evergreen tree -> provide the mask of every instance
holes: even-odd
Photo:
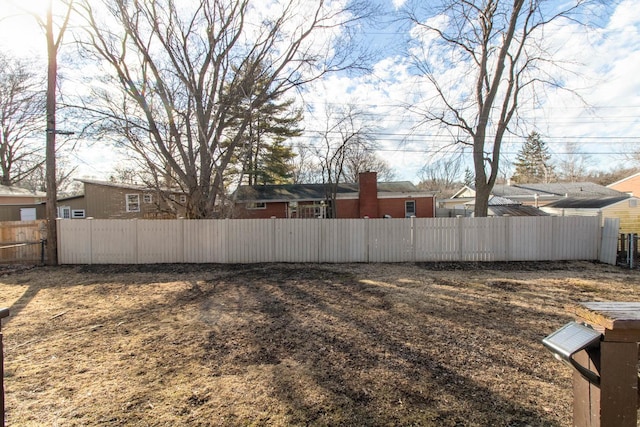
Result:
[[[293,178],[293,166],[291,162],[295,155],[291,147],[283,144],[283,140],[275,139],[260,159],[260,163],[255,176],[255,184],[282,184],[291,183]]]
[[[242,174],[242,182],[249,185],[268,184],[281,184],[291,182],[293,174],[291,159],[296,156],[292,147],[284,144],[287,139],[301,135],[302,131],[298,126],[302,119],[302,111],[294,107],[294,99],[281,101],[276,97],[265,103],[258,110],[248,108],[256,94],[263,92],[268,82],[261,66],[251,70],[240,70],[244,75],[242,82],[238,87],[227,89],[241,93],[240,101],[235,109],[234,114],[239,118],[249,117],[248,125],[244,131],[242,143],[234,156],[236,167],[236,172]]]
[[[468,166],[465,170],[463,184],[466,186],[473,186],[475,180],[475,176],[472,171]]]
[[[537,132],[532,132],[527,139],[518,154],[516,160],[515,165],[516,169],[512,179],[515,183],[547,183],[553,181],[555,176],[554,166],[551,163],[551,157],[548,148]]]

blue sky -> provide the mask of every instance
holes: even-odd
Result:
[[[536,94],[536,105],[523,105],[523,115],[526,120],[523,130],[540,132],[557,162],[567,158],[567,143],[575,143],[579,151],[589,156],[588,163],[592,169],[606,170],[625,162],[626,153],[640,151],[640,79],[637,74],[640,67],[640,16],[637,12],[640,5],[638,0],[621,0],[611,15],[598,18],[601,26],[588,31],[567,21],[547,32],[558,57],[571,63],[566,66],[574,69],[564,75],[564,84],[576,93],[548,89]],[[418,105],[431,96],[420,80],[414,76],[401,48],[391,46],[374,65],[372,74],[358,77],[331,76],[323,81],[316,93],[315,102],[319,103],[347,99],[370,111],[372,117],[381,128],[379,134],[380,154],[394,165],[400,178],[417,181],[418,169],[451,151],[451,136],[427,126],[415,128],[415,122],[420,117],[413,117],[404,109],[395,107],[409,100],[418,100]],[[386,28],[374,30],[373,40],[383,39],[391,45],[391,40],[397,40],[399,45],[407,39],[409,34],[395,31],[408,29],[397,24]],[[503,147],[503,164],[513,161],[523,141],[520,137],[508,136]]]
[[[625,153],[640,151],[640,79],[637,75],[640,63],[640,0],[621,0],[612,14],[601,21],[601,28],[586,32],[583,28],[567,23],[548,32],[559,57],[571,60],[577,73],[567,73],[564,79],[566,85],[576,90],[585,102],[565,92],[551,90],[538,94],[537,102],[541,107],[526,106],[526,128],[540,132],[556,160],[566,157],[567,143],[575,143],[581,152],[589,155],[592,169],[606,170],[625,162]],[[314,107],[315,113],[307,113],[305,128],[311,131],[320,127],[324,105],[350,103],[358,106],[377,127],[378,154],[389,162],[396,171],[397,178],[418,182],[420,168],[440,158],[450,151],[451,136],[428,126],[416,127],[417,118],[401,107],[409,101],[422,103],[431,96],[413,72],[404,54],[404,44],[410,37],[410,27],[393,21],[392,13],[403,1],[378,0],[390,14],[380,19],[388,23],[367,27],[366,43],[379,54],[371,65],[372,73],[352,75],[330,75],[305,90],[305,101]],[[30,19],[10,17],[0,20],[0,48],[13,50],[19,54],[31,57],[44,54],[44,39]],[[72,158],[79,166],[79,175],[106,178],[112,170],[114,162],[122,162],[109,147],[95,147],[76,150]],[[518,137],[508,137],[503,148],[504,165],[513,160],[523,140]],[[7,0],[0,0],[0,14],[8,12]],[[44,3],[40,0],[31,0],[35,4]]]

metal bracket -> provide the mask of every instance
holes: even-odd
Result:
[[[562,361],[575,369],[590,382],[596,385],[600,385],[600,379],[599,375],[592,371],[581,365],[573,359],[573,355],[582,350],[598,348],[602,337],[602,334],[585,324],[574,322],[570,322],[548,336],[542,340],[543,344],[551,351],[558,360]]]

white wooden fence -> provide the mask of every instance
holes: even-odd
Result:
[[[620,218],[604,218],[604,225],[602,231],[602,237],[600,253],[600,261],[608,264],[615,265],[617,260],[618,241],[620,224]]]
[[[306,262],[412,262],[435,261],[505,261],[598,260],[601,240],[600,219],[596,217],[498,217],[494,218],[356,219],[176,220],[58,220],[58,254],[60,264],[215,263]]]

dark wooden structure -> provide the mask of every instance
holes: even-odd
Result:
[[[0,425],[3,427],[5,426],[5,415],[4,392],[4,358],[2,336],[2,319],[9,316],[9,308],[0,308],[0,421],[1,421]]]
[[[629,233],[625,234],[620,234],[618,241],[618,264],[627,266],[630,268],[636,268],[640,267],[639,263],[640,261],[640,251],[638,247],[639,240],[638,238],[638,234],[634,233]]]
[[[587,323],[604,335],[598,349],[578,352],[574,357],[577,362],[600,376],[600,385],[593,384],[578,372],[574,372],[573,384],[574,394],[574,426],[579,427],[637,427],[638,391],[638,342],[640,342],[640,302],[586,302],[576,307],[575,312],[579,321]]]

